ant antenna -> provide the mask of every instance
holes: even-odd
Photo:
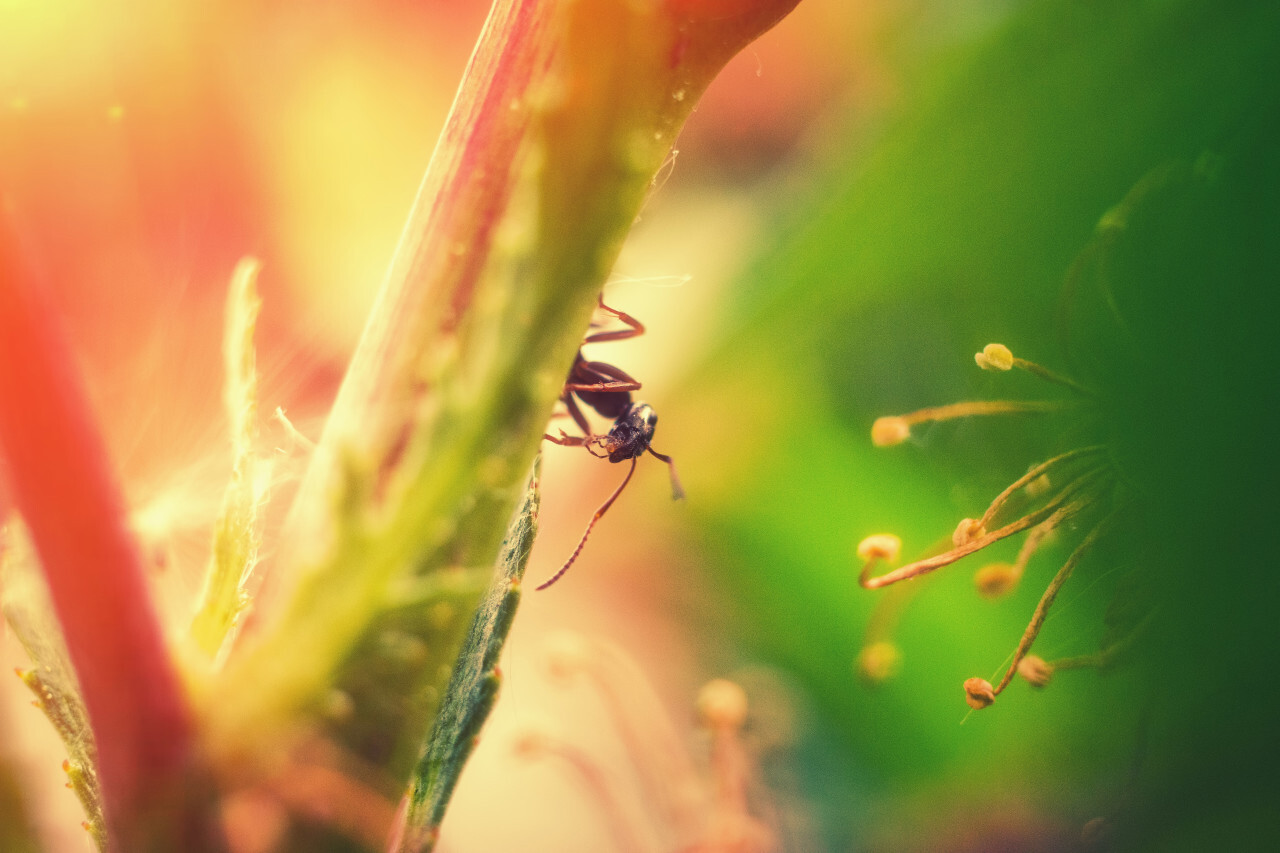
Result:
[[[557,581],[567,572],[581,552],[593,528],[622,492],[631,478],[636,466],[636,457],[632,456],[631,461],[631,466],[625,478],[615,491],[598,509],[589,523],[577,546],[565,564],[549,579],[534,589],[539,592],[549,587]],[[670,463],[669,457],[664,459]],[[673,481],[677,487],[679,482]],[[672,470],[674,478],[674,465]],[[655,454],[662,458],[659,454]]]
[[[673,500],[679,500],[684,499],[686,495],[679,480],[674,461],[672,457],[657,452],[650,447],[647,447],[648,452],[668,465],[672,489]]]

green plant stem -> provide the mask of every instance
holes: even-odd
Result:
[[[313,726],[336,674],[369,668],[360,651],[408,604],[405,590],[455,582],[452,606],[468,614],[479,606],[488,579],[529,468],[603,285],[638,211],[684,120],[722,63],[794,5],[795,0],[757,0],[717,5],[713,14],[672,2],[498,0],[485,27],[374,309],[292,512],[278,564],[296,573],[291,600],[259,636],[232,655],[210,690],[208,725],[213,752],[231,770]],[[451,662],[463,640],[467,619],[414,634],[433,659]],[[401,718],[389,739],[420,738],[430,720]],[[376,760],[393,775],[401,772],[391,752]],[[443,679],[424,685],[443,692]]]

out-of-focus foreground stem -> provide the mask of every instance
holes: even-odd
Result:
[[[135,543],[127,527],[122,496],[72,358],[33,267],[5,211],[0,211],[0,446],[6,466],[6,480],[35,545],[87,709],[97,746],[98,770],[110,844],[121,851],[205,850],[220,849],[202,809],[203,793],[193,751],[193,731],[185,699],[156,621]]]

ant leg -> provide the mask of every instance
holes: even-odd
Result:
[[[600,458],[608,458],[608,453],[599,453],[593,448],[601,444],[605,436],[597,435],[576,436],[568,435],[561,429],[559,437],[544,433],[543,439],[561,446],[574,447],[585,447],[591,455]]]
[[[685,493],[679,480],[674,460],[669,456],[657,452],[651,447],[647,447],[648,452],[668,465],[674,500],[679,500],[685,498]]]
[[[590,334],[584,339],[584,343],[594,343],[629,339],[644,334],[645,328],[641,322],[627,314],[605,305],[602,296],[598,297],[598,307],[610,314],[630,328],[606,332]]]
[[[558,445],[571,447],[586,446],[591,439],[589,436],[573,436],[566,434],[562,429],[559,437],[544,433],[544,440],[550,441]]]
[[[577,546],[563,566],[548,580],[536,587],[536,591],[544,590],[560,579],[569,569],[578,557],[595,525],[619,496],[630,480],[634,472],[637,460],[634,456],[631,460],[631,466],[625,478],[615,491],[600,507],[593,516]]]
[[[592,431],[589,423],[574,398],[572,392],[568,386],[563,390],[561,399],[564,404],[566,409],[584,436],[588,437],[592,435]]]
[[[572,382],[565,385],[566,390],[579,391],[621,392],[638,390],[642,387],[640,382],[618,367],[601,362],[584,362],[575,365],[574,375],[570,378],[579,380],[588,378],[600,380],[594,383]]]

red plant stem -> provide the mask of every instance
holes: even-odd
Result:
[[[192,724],[151,604],[137,548],[126,525],[124,504],[70,351],[6,211],[0,210],[0,449],[11,498],[23,516],[39,557],[93,728],[109,836],[115,850],[158,849],[164,832],[157,824],[176,826],[182,817],[169,813],[180,793],[190,760]]]

